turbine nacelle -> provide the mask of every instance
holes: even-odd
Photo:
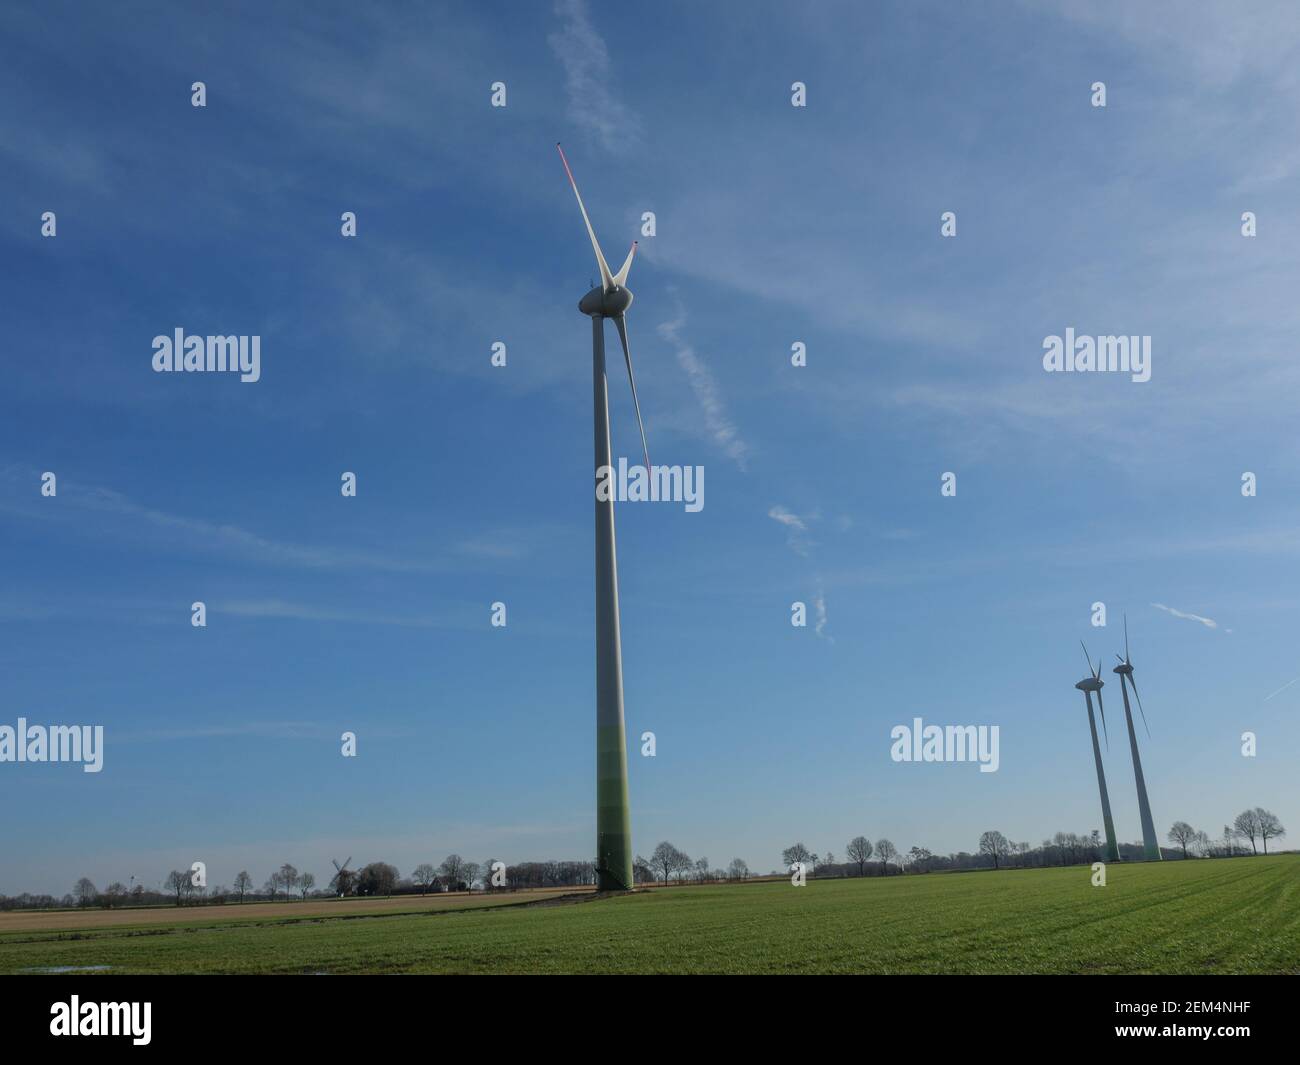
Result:
[[[607,290],[601,286],[594,287],[583,297],[578,306],[582,313],[593,317],[597,316],[616,318],[624,314],[633,302],[633,294],[625,287],[615,284]]]
[[[1090,694],[1095,692],[1097,696],[1098,707],[1100,711],[1106,743],[1108,749],[1108,732],[1101,692],[1104,683],[1101,679],[1101,662],[1094,668],[1090,656],[1081,640],[1081,646],[1085,653],[1090,672],[1088,677],[1076,683],[1075,687],[1085,693],[1088,700],[1089,711],[1091,717],[1091,703]],[[1095,728],[1093,735],[1095,743]]]
[[[1113,668],[1114,673],[1127,676],[1131,678],[1134,671],[1132,665],[1127,662],[1121,662],[1121,664]]]
[[[557,142],[557,147],[581,213],[595,256],[601,279],[601,285],[593,288],[579,301],[579,310],[594,320],[608,318],[613,320],[617,329],[626,364],[639,429],[641,434],[646,470],[650,469],[648,446],[638,401],[627,332],[625,313],[633,301],[633,295],[626,287],[626,282],[637,248],[637,242],[633,241],[621,268],[615,273],[610,270],[588,216],[573,175],[561,146]],[[603,322],[596,322],[597,327],[603,336]],[[603,339],[600,347],[603,353]]]

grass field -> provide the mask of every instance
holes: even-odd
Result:
[[[236,906],[179,916],[155,910],[131,923],[75,931],[40,930],[36,923],[0,931],[0,973],[60,966],[101,966],[122,973],[850,973],[1300,973],[1300,854],[1264,858],[1110,865],[1106,888],[1091,887],[1089,867],[822,881],[797,889],[784,882],[656,889],[621,897],[519,906],[519,897],[393,900],[420,912],[366,911],[364,903],[322,903],[323,912],[296,915],[284,904],[275,916],[239,914]]]

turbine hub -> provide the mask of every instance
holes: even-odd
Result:
[[[1076,683],[1075,687],[1079,690],[1087,692],[1098,691],[1104,686],[1104,682],[1097,678],[1093,677],[1088,677]]]
[[[1131,677],[1133,673],[1133,667],[1127,663],[1122,663],[1118,666],[1113,668],[1113,672],[1119,674],[1126,675]]]
[[[624,314],[633,301],[633,294],[625,287],[616,285],[607,292],[599,286],[593,288],[583,297],[578,306],[581,313],[591,316],[616,317]]]

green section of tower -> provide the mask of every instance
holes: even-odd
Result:
[[[625,733],[621,722],[616,726],[597,726],[597,839],[598,889],[604,891],[629,890],[632,886],[632,856]]]

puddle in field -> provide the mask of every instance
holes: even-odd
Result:
[[[18,971],[28,973],[57,974],[75,972],[104,971],[111,969],[110,965],[91,965],[87,966],[53,966],[26,968]]]

